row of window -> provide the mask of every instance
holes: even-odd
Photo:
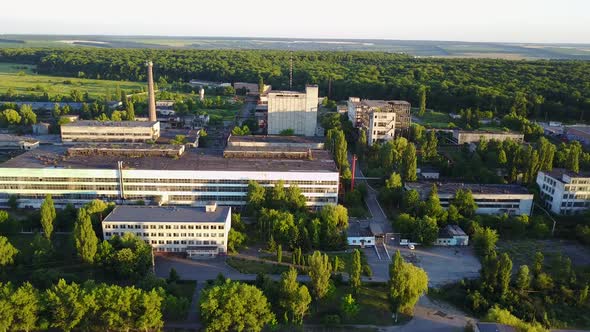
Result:
[[[145,242],[149,244],[179,244],[200,245],[202,244],[207,245],[211,244],[212,245],[219,244],[223,245],[225,241],[223,240],[218,241],[214,239],[208,240],[194,240],[196,239],[190,240],[186,239],[182,240],[178,239],[179,240],[166,240],[144,239]],[[105,238],[109,238],[113,236],[122,236],[126,233],[122,232],[105,232]],[[147,233],[143,233],[143,237],[148,237]],[[220,233],[220,237],[223,237],[223,233]],[[212,236],[216,235],[215,233],[211,233]],[[203,235],[209,235],[206,233]],[[202,236],[207,237],[209,236]],[[194,238],[194,236],[191,237]],[[156,233],[151,233],[154,234]],[[137,234],[140,235],[142,234]]]
[[[245,189],[250,180],[235,180],[213,179],[185,179],[147,178],[128,178],[124,177],[124,183],[166,183],[189,184],[227,184],[242,185]],[[0,182],[34,182],[35,184],[39,182],[63,182],[70,183],[74,182],[97,183],[104,183],[109,184],[114,182],[118,183],[119,178],[77,178],[55,177],[11,177],[5,176],[0,178]],[[338,185],[337,181],[319,181],[297,180],[284,181],[286,186],[292,185],[305,186],[321,185],[332,186],[336,186]],[[260,180],[255,182],[261,185],[266,186],[277,184],[279,181]]]
[[[151,224],[116,224],[104,223],[104,227],[107,229],[169,229],[167,230],[174,229],[194,229],[201,230],[199,229],[209,230],[209,229],[213,230],[217,229],[222,230],[224,229],[224,225],[205,225],[183,224],[179,224],[181,225],[175,224],[171,225],[157,224],[159,225]]]

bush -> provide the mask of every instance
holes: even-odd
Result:
[[[364,275],[370,278],[371,276],[372,278],[372,271],[371,267],[367,264],[366,263],[363,267],[363,275]]]
[[[327,315],[323,316],[321,320],[324,325],[328,327],[333,327],[341,324],[341,319],[339,315],[337,314],[329,314],[331,315]]]

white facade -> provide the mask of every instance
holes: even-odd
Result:
[[[49,166],[45,168],[0,168],[0,205],[6,206],[10,195],[17,195],[19,206],[39,208],[46,194],[51,194],[56,205],[63,206],[69,203],[80,206],[94,199],[99,199],[120,203],[141,200],[150,203],[169,205],[182,205],[203,206],[209,201],[216,201],[219,205],[232,206],[241,206],[245,204],[249,181],[253,180],[266,187],[274,186],[278,181],[283,180],[286,186],[297,185],[301,190],[311,208],[320,208],[325,205],[337,204],[339,176],[337,171],[236,171],[232,170],[222,171],[167,170],[117,169],[96,169],[56,168]]]
[[[532,210],[534,195],[527,192],[525,187],[514,185],[495,185],[473,184],[449,183],[443,183],[438,185],[438,193],[441,205],[443,208],[447,209],[453,200],[457,190],[470,190],[477,206],[475,213],[491,215],[500,214],[517,215],[530,215]],[[425,200],[430,192],[433,183],[423,182],[405,183],[405,190],[417,190],[420,194],[421,198]]]
[[[590,175],[577,175],[562,169],[557,169],[547,172],[539,170],[536,181],[541,191],[541,197],[544,202],[544,207],[556,214],[561,214],[568,215],[581,213],[590,208]]]
[[[128,220],[119,220],[111,214],[102,221],[102,230],[105,241],[115,236],[122,236],[126,233],[132,233],[152,246],[156,251],[165,252],[187,253],[187,257],[195,259],[200,258],[213,257],[227,252],[228,233],[231,227],[231,208],[226,208],[219,220],[208,220],[207,216],[208,212],[195,211],[196,220],[174,220],[174,211],[171,211],[172,219],[168,220],[154,220],[154,218],[146,218],[142,220],[141,216]],[[167,207],[131,206],[125,207],[119,206],[114,209],[124,208],[129,209],[138,209],[138,214],[145,213],[140,210],[148,210],[147,213],[153,213],[152,209],[171,209]],[[198,220],[199,216],[205,217],[203,220]]]
[[[371,111],[368,115],[369,117],[369,125],[366,129],[368,133],[368,145],[370,146],[377,142],[381,142],[393,140],[395,135],[396,119],[396,113],[392,112]]]
[[[118,122],[108,121],[79,121],[71,123],[65,124],[61,126],[61,138],[62,142],[139,142],[154,141],[158,139],[160,135],[160,123],[156,121],[152,122],[147,121],[122,121]]]
[[[375,236],[371,236],[367,235],[369,236],[348,236],[347,238],[347,242],[349,246],[359,246],[363,248],[366,247],[373,247],[375,244]]]
[[[268,116],[267,123],[269,135],[277,135],[285,130],[292,129],[295,135],[311,136],[315,136],[317,125],[318,95],[318,87],[309,85],[304,92],[280,91],[270,91],[268,94]]]

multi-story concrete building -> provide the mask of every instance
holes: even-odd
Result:
[[[269,135],[277,135],[286,130],[292,129],[295,135],[312,136],[316,136],[317,122],[318,98],[318,87],[315,85],[308,85],[305,92],[283,91],[270,91],[268,94],[268,102],[267,129]]]
[[[521,143],[524,141],[524,134],[513,132],[500,132],[478,131],[473,131],[453,130],[453,139],[454,143],[459,145],[473,143],[477,143],[481,140],[484,139],[488,141],[493,140],[500,141],[504,141],[509,139]]]
[[[552,212],[556,214],[570,215],[582,213],[590,208],[590,174],[579,174],[563,169],[555,169],[551,171],[539,171],[537,177],[536,181],[541,191],[541,196],[544,206]]]
[[[188,257],[193,259],[213,257],[227,252],[228,234],[231,227],[231,207],[218,207],[216,203],[210,203],[203,208],[180,207],[136,206],[117,206],[102,222],[102,230],[104,239],[108,240],[115,236],[122,236],[126,233],[132,233],[152,246],[156,251],[167,252],[186,253]]]
[[[357,97],[350,97],[347,103],[348,109],[348,117],[355,128],[361,128],[367,132],[368,144],[372,145],[374,142],[392,140],[396,132],[401,135],[409,130],[411,123],[410,111],[411,107],[410,103],[405,101],[391,100],[387,101],[383,100],[362,100]]]
[[[533,195],[528,192],[526,188],[518,185],[502,184],[475,184],[453,183],[437,183],[437,187],[438,193],[442,207],[446,209],[452,202],[457,191],[461,189],[471,191],[477,207],[476,214],[498,214],[519,215],[530,215],[533,204]],[[431,190],[433,182],[413,182],[411,183],[406,183],[404,188],[407,190],[417,190],[422,199],[426,200]]]
[[[62,142],[137,142],[156,141],[160,135],[160,123],[157,121],[106,121],[85,120],[61,125],[61,136]]]
[[[313,158],[283,157],[270,154],[262,154],[250,156],[246,154],[224,157],[222,151],[199,149],[180,150],[185,146],[178,146],[178,152],[168,148],[158,152],[151,151],[160,145],[143,152],[133,145],[129,148],[110,148],[98,153],[95,146],[89,146],[86,154],[81,146],[72,147],[70,153],[67,146],[42,146],[0,164],[0,206],[6,206],[10,195],[17,195],[19,206],[38,208],[46,194],[51,194],[56,205],[63,206],[69,203],[79,206],[97,198],[125,205],[143,199],[147,204],[204,206],[208,201],[216,201],[219,205],[240,207],[245,204],[249,181],[255,181],[266,187],[271,187],[282,180],[286,186],[295,185],[300,187],[310,208],[320,208],[325,205],[336,204],[338,197],[339,174],[330,153],[324,150],[311,150]]]
[[[365,114],[364,118],[368,119],[368,123],[369,124],[365,125],[366,119],[363,123],[363,127],[367,129],[367,142],[369,146],[373,145],[374,143],[388,141],[393,140],[395,136],[396,122],[396,112],[389,112],[379,111],[375,110]]]

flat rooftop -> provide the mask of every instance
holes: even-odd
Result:
[[[39,141],[37,140],[29,137],[12,135],[10,134],[0,134],[0,142],[25,142],[34,143]]]
[[[410,105],[410,103],[406,101],[398,100],[378,100],[363,99],[360,103],[361,105],[369,107],[385,107],[391,105]]]
[[[578,178],[582,177],[585,178],[590,177],[590,172],[582,172],[576,173],[572,171],[566,169],[560,168],[555,168],[550,171],[540,171],[560,181],[562,181],[562,175],[566,175],[572,178]]]
[[[231,158],[223,158],[223,150],[198,148],[186,150],[183,155],[176,159],[163,156],[145,156],[141,157],[93,155],[85,156],[66,156],[67,146],[49,145],[43,145],[36,149],[28,151],[1,164],[0,168],[61,168],[84,169],[117,169],[117,161],[123,161],[124,168],[129,169],[164,170],[215,171],[260,171],[293,172],[297,171],[310,172],[338,172],[335,163],[329,152],[324,150],[314,150],[312,159],[293,160],[289,159]]]
[[[440,230],[438,236],[441,238],[451,238],[455,236],[466,236],[467,234],[457,225],[447,225],[447,226]]]
[[[185,222],[189,223],[212,222],[225,222],[230,211],[230,207],[222,207],[218,206],[213,212],[206,212],[204,208],[169,206],[126,206],[116,206],[113,210],[102,222]]]
[[[350,237],[368,237],[373,236],[368,223],[362,223],[358,221],[352,221],[351,223],[350,221],[347,231],[347,236]]]
[[[522,195],[529,194],[528,190],[523,186],[512,184],[478,184],[468,183],[438,182],[437,185],[438,194],[453,195],[460,189],[465,190],[470,190],[474,194],[489,194],[493,195],[504,194],[515,194]],[[404,184],[406,188],[416,190],[422,193],[429,193],[433,184],[432,182],[423,182],[413,182]]]
[[[322,137],[291,136],[271,135],[258,135],[236,136],[232,135],[229,140],[232,142],[262,143],[290,143],[299,144],[320,143],[324,143],[324,138]]]
[[[72,122],[67,124],[61,125],[68,127],[153,127],[158,121],[108,121],[86,120],[79,120],[81,121]]]

